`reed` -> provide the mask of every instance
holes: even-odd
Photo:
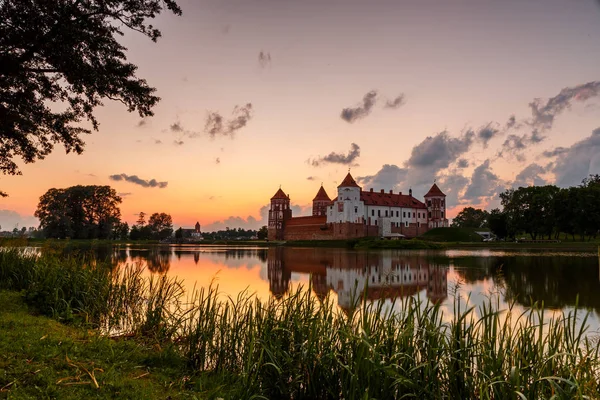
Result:
[[[77,258],[30,254],[21,250],[3,249],[0,253],[0,288],[24,290],[27,301],[41,311],[66,321],[82,320],[109,333],[129,334],[166,344],[187,362],[187,368],[195,377],[199,391],[224,398],[362,399],[379,398],[388,399],[405,398],[438,399],[476,398],[481,399],[597,398],[600,391],[600,342],[587,335],[587,317],[578,310],[566,313],[547,312],[542,303],[520,312],[514,305],[501,309],[499,297],[492,297],[479,308],[465,307],[459,292],[454,295],[454,314],[447,323],[439,306],[410,297],[388,304],[363,301],[353,310],[341,311],[329,297],[323,301],[312,295],[310,287],[300,287],[280,299],[261,300],[247,290],[234,297],[226,297],[213,285],[185,293],[180,282],[166,276],[148,276],[139,265],[116,269],[81,255]]]

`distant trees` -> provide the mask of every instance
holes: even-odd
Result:
[[[119,223],[120,219],[119,205],[122,200],[110,186],[82,186],[78,185],[65,189],[50,189],[40,197],[40,201],[34,215],[40,220],[40,226],[43,230],[45,237],[52,238],[97,239],[110,239],[114,226]]]
[[[476,209],[472,207],[466,207],[454,218],[452,223],[452,227],[469,228],[482,228],[487,227],[489,214],[486,210]]]
[[[500,194],[503,211],[493,210],[490,216],[490,228],[496,236],[514,238],[517,234],[524,233],[529,235],[534,240],[539,238],[558,239],[561,232],[574,238],[577,234],[583,239],[597,237],[600,227],[600,175],[591,175],[583,180],[580,186],[561,189],[553,185],[524,187],[508,190]]]
[[[132,227],[130,233],[130,240],[163,240],[170,237],[173,233],[172,217],[168,214],[164,213],[153,213],[148,220],[148,223],[146,224],[144,212],[139,212],[138,217],[137,224]]]
[[[151,234],[153,238],[161,240],[165,239],[171,236],[173,232],[173,227],[172,218],[169,214],[163,213],[155,213],[150,216],[148,222],[148,226],[150,229]]]
[[[263,240],[265,240],[268,236],[268,230],[266,225],[264,226],[263,226],[258,230],[257,235],[258,239]]]

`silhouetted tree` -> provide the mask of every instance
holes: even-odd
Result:
[[[263,226],[258,230],[257,235],[258,239],[262,240],[266,239],[268,235],[268,231],[267,226]]]
[[[84,143],[81,136],[92,131],[81,124],[86,119],[94,131],[99,125],[93,111],[107,99],[119,101],[131,112],[136,111],[142,117],[153,115],[152,109],[160,99],[154,95],[155,89],[136,76],[137,67],[126,59],[126,48],[116,40],[128,30],[138,32],[155,41],[161,36],[161,32],[148,23],[166,8],[178,16],[182,12],[174,0],[64,0],[60,1],[2,0],[0,4],[0,171],[5,174],[19,174],[20,170],[14,158],[19,157],[27,164],[43,158],[51,152],[55,144],[62,144],[67,152],[83,153]]]
[[[150,230],[153,238],[161,240],[165,239],[171,236],[173,232],[172,218],[169,214],[163,213],[153,213],[150,217],[148,221],[148,227]]]
[[[93,186],[75,186],[65,189],[50,189],[41,197],[35,215],[40,221],[40,225],[46,237],[51,238],[69,238],[86,239],[99,238],[104,239],[110,237],[114,225],[120,221],[120,211],[118,207],[122,200],[116,193],[116,191],[108,186]]]
[[[488,225],[490,229],[493,234],[500,238],[506,238],[508,235],[508,231],[507,216],[497,208],[492,210],[489,214],[488,219]]]
[[[457,215],[453,220],[452,227],[471,228],[482,228],[487,226],[487,219],[489,214],[486,210],[476,209],[472,207],[467,207],[457,214]]]

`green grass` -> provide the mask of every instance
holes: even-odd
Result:
[[[600,341],[586,337],[587,317],[574,312],[546,314],[539,304],[521,313],[511,306],[501,311],[498,298],[491,299],[478,309],[464,307],[456,295],[453,316],[446,320],[437,304],[422,304],[410,296],[389,308],[357,299],[356,308],[343,312],[329,298],[322,302],[303,287],[278,299],[261,300],[246,291],[233,298],[224,297],[215,287],[202,288],[194,293],[185,293],[180,283],[170,278],[146,278],[136,269],[114,270],[89,258],[62,257],[58,254],[28,255],[17,249],[0,250],[0,286],[18,292],[0,292],[0,388],[12,398],[110,398],[146,398],[186,396],[197,390],[197,398],[247,399],[254,398],[332,399],[411,398],[429,399],[582,398],[596,398],[600,390]],[[128,337],[114,341],[101,334],[117,330]],[[30,312],[41,313],[71,324],[63,325],[42,316],[32,316]]]
[[[482,242],[483,238],[479,234],[475,233],[476,229],[470,228],[457,228],[450,227],[446,228],[434,228],[428,231],[419,237],[419,239],[424,240],[438,242]],[[483,231],[487,231],[484,228]]]
[[[445,245],[440,243],[430,242],[417,239],[403,240],[368,239],[359,240],[354,247],[356,249],[388,249],[409,250],[438,249],[444,249]]]
[[[46,317],[33,315],[24,302],[22,295],[17,292],[0,291],[0,388],[0,398],[21,399],[54,398],[66,399],[111,398],[143,399],[156,398],[193,398],[185,362],[171,347],[160,348],[153,344],[130,340],[113,340],[81,327],[68,326]]]

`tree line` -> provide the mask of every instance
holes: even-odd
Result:
[[[74,239],[150,240],[148,239],[162,240],[171,236],[173,232],[172,218],[168,213],[152,213],[146,223],[146,215],[143,211],[139,213],[137,223],[130,228],[127,222],[122,222],[119,206],[123,200],[111,186],[100,186],[94,185],[84,186],[78,185],[63,189],[49,189],[40,199],[35,215],[40,221],[40,228],[45,238]]]
[[[500,194],[502,210],[498,208],[488,211],[468,207],[462,210],[453,221],[453,226],[459,227],[482,228],[489,228],[497,237],[514,239],[517,235],[526,234],[532,239],[559,239],[561,234],[574,240],[577,236],[582,240],[589,240],[597,237],[600,231],[600,175],[596,174],[585,178],[579,186],[560,188],[553,185],[522,187],[515,189],[509,189]]]

